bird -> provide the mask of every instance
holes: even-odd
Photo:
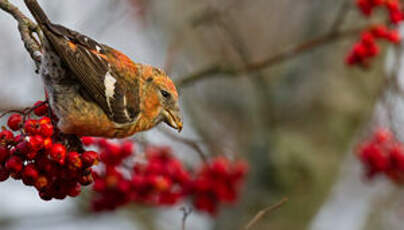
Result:
[[[42,48],[39,72],[44,83],[50,108],[57,118],[57,127],[62,133],[80,136],[89,136],[111,138],[124,138],[139,132],[148,130],[163,122],[180,132],[183,126],[182,122],[177,89],[172,81],[163,70],[149,65],[135,62],[121,52],[107,45],[102,44],[87,36],[58,24],[52,23],[36,0],[24,0],[26,6],[30,11],[42,32],[41,41]]]

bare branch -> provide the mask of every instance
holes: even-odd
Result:
[[[204,69],[198,71],[180,79],[177,83],[178,87],[182,88],[190,85],[195,82],[219,76],[224,77],[232,77],[265,69],[281,63],[313,50],[314,49],[322,46],[327,45],[345,38],[357,35],[361,31],[369,27],[370,26],[365,26],[367,27],[362,27],[350,29],[342,31],[332,31],[328,33],[313,39],[309,40],[285,50],[277,54],[278,55],[271,56],[260,61],[251,63],[248,63],[244,66],[240,67],[228,66],[217,64],[215,64]]]
[[[12,4],[7,0],[0,0],[0,9],[5,11],[11,15],[17,20],[18,24],[18,29],[20,33],[23,42],[26,49],[29,53],[31,57],[34,61],[38,69],[41,59],[41,44],[37,41],[33,35],[33,31],[37,33],[40,38],[41,36],[40,31],[38,26],[21,12],[17,7]]]
[[[283,199],[275,204],[260,211],[254,216],[244,228],[244,230],[248,230],[252,227],[266,214],[270,212],[274,211],[284,205],[288,200],[288,198],[283,198]]]
[[[222,17],[227,15],[230,11],[239,6],[244,2],[246,1],[243,0],[232,0],[228,2],[221,2],[221,7],[215,7],[209,6],[204,9],[200,11],[200,13],[190,19],[191,23],[190,23],[192,27],[196,27],[204,25],[215,22],[218,19]]]
[[[344,39],[351,36],[355,36],[363,30],[369,27],[367,26],[365,27],[356,28],[343,31],[333,31],[322,36],[309,40],[291,48],[284,51],[274,56],[255,63],[252,63],[246,66],[246,71],[255,71],[272,66],[273,65],[278,64],[282,62],[291,58],[294,58],[311,50],[315,48],[335,42],[341,39]]]
[[[180,88],[182,88],[188,86],[197,81],[204,80],[206,79],[215,77],[220,74],[224,77],[232,77],[232,76],[237,74],[241,74],[241,70],[237,70],[236,68],[228,67],[219,64],[215,64],[213,65],[205,68],[195,72],[187,76],[182,78],[178,81],[177,80],[176,85]]]
[[[186,230],[186,221],[191,213],[192,213],[192,208],[183,207],[180,209],[183,213],[181,229],[183,230]]]

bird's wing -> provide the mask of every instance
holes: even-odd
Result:
[[[76,75],[77,79],[90,96],[104,111],[112,121],[121,124],[132,122],[135,118],[139,111],[138,106],[132,105],[128,106],[128,99],[126,93],[125,81],[123,81],[121,76],[113,70],[107,60],[103,46],[92,39],[79,33],[66,28],[62,26],[48,23],[47,28],[49,29],[44,31],[45,35],[51,43],[59,55],[73,73]]]

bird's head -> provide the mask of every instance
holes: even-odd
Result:
[[[178,98],[178,93],[176,88],[174,84],[170,78],[162,71],[156,68],[152,68],[152,73],[148,75],[145,79],[143,108],[145,113],[149,113],[147,116],[153,120],[154,126],[161,122],[165,122],[167,124],[171,127],[178,130],[180,132],[182,129],[182,122],[179,105]]]

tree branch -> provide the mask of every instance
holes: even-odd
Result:
[[[260,211],[252,218],[244,228],[244,230],[248,230],[252,228],[265,214],[273,211],[279,208],[285,204],[288,200],[288,198],[283,198],[283,199],[275,204]]]
[[[181,230],[186,230],[186,222],[189,216],[192,212],[192,209],[191,208],[183,207],[180,209],[183,213],[182,222],[181,226]]]
[[[271,56],[260,61],[251,63],[247,63],[245,66],[239,67],[229,66],[218,64],[214,64],[204,69],[198,71],[180,79],[180,80],[176,82],[179,88],[183,88],[188,86],[198,81],[216,77],[219,75],[222,77],[231,77],[247,73],[255,72],[267,68],[271,67],[275,65],[299,56],[318,47],[326,45],[348,37],[357,35],[361,31],[369,27],[370,26],[355,28],[342,31],[332,31],[328,33],[313,39],[309,40],[285,50],[277,54],[278,55]]]
[[[220,8],[209,6],[205,8],[206,9],[200,11],[200,13],[190,19],[191,23],[190,23],[192,27],[196,27],[208,24],[214,22],[218,19],[224,16],[229,12],[235,8],[240,6],[243,2],[246,2],[243,0],[233,0],[228,3],[221,3],[223,4]]]
[[[38,70],[41,59],[41,46],[39,41],[37,41],[33,35],[34,32],[37,33],[38,37],[41,37],[40,31],[38,26],[21,12],[17,7],[12,4],[7,0],[0,0],[0,9],[5,11],[11,15],[17,20],[18,24],[18,28],[22,40],[26,49],[35,63]]]

